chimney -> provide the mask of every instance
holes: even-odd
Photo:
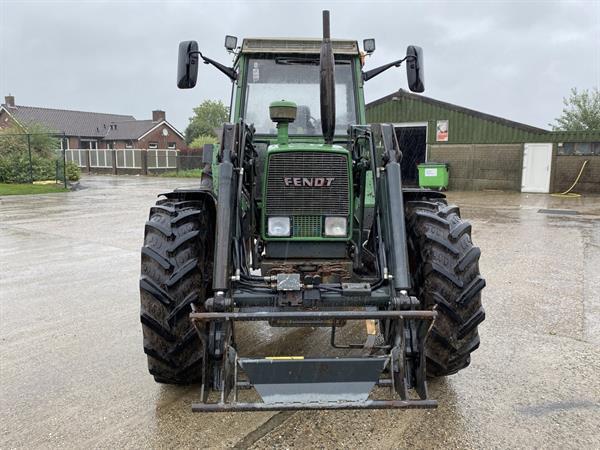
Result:
[[[153,122],[160,122],[164,120],[166,120],[166,114],[164,111],[160,110],[156,110],[152,111],[152,118]]]
[[[5,103],[7,107],[15,107],[15,97],[9,94],[8,96],[5,96]]]

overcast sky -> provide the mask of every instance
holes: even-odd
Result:
[[[204,54],[225,63],[232,61],[222,46],[225,34],[247,37],[319,37],[321,32],[321,9],[331,9],[333,37],[355,39],[376,38],[377,48],[364,69],[372,68],[403,56],[408,44],[420,45],[424,48],[427,96],[543,128],[562,112],[562,99],[572,87],[591,88],[600,86],[600,1],[555,2],[504,1],[500,2],[314,1],[236,1],[154,1],[0,1],[0,96],[15,95],[16,104],[114,113],[131,114],[140,119],[149,118],[153,109],[166,109],[168,119],[183,132],[194,107],[206,99],[220,99],[229,103],[230,83],[226,77],[210,66],[201,65],[198,86],[193,90],[177,90],[175,80],[178,41],[196,39]],[[367,102],[407,86],[404,68],[391,70],[366,84]]]

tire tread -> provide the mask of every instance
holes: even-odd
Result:
[[[199,382],[201,378],[202,344],[185,311],[191,311],[191,302],[196,303],[200,309],[205,299],[210,295],[212,256],[214,241],[214,218],[204,200],[183,200],[173,196],[159,201],[150,210],[149,219],[146,223],[144,243],[141,253],[142,258],[140,284],[141,307],[140,314],[144,344],[144,351],[147,356],[149,371],[157,382],[173,384],[187,384]]]
[[[416,288],[415,293],[425,308],[430,309],[437,305],[438,316],[426,343],[427,373],[430,377],[444,376],[456,373],[470,364],[471,354],[479,345],[478,325],[485,319],[485,312],[481,302],[481,291],[485,285],[485,280],[480,276],[479,263],[481,252],[471,241],[471,224],[461,219],[459,208],[441,199],[422,199],[406,202],[406,217],[409,242],[414,254],[411,260],[411,268]]]

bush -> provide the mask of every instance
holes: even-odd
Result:
[[[11,154],[11,155],[0,157],[0,182],[9,183],[27,183],[31,181],[31,175],[33,175],[33,181],[39,181],[52,180],[56,178],[56,159],[52,158],[45,158],[36,155],[32,157],[32,162],[31,173],[28,155]]]
[[[32,181],[43,181],[56,179],[57,160],[56,151],[60,142],[53,136],[51,131],[38,124],[29,124],[27,130],[30,134],[28,139],[22,128],[14,127],[0,130],[0,182],[9,183],[28,183]],[[31,168],[29,156],[31,150]]]
[[[202,175],[202,169],[191,169],[187,170],[171,171],[166,171],[158,174],[158,176],[163,177],[168,177],[191,178],[195,178],[200,179]]]
[[[33,175],[34,181],[56,180],[56,158],[47,158],[36,156],[32,158],[33,171]]]
[[[81,175],[81,171],[79,166],[75,163],[72,161],[68,161],[66,164],[66,176],[68,181],[74,182],[79,181]]]

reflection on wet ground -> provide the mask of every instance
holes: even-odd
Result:
[[[157,386],[147,373],[138,318],[139,251],[145,219],[157,193],[196,183],[191,180],[99,176],[83,178],[84,189],[69,194],[0,198],[0,394],[0,447],[139,447],[181,448],[248,446],[256,447],[419,448],[543,447],[598,448],[600,417],[600,256],[600,196],[572,199],[498,192],[449,192],[450,200],[460,205],[463,216],[473,223],[473,239],[482,248],[481,270],[488,283],[484,296],[487,318],[480,329],[482,343],[469,368],[454,376],[429,382],[430,396],[440,401],[438,410],[209,414],[191,414],[190,404],[199,397],[199,387]],[[236,330],[242,355],[330,355],[329,330],[316,328],[287,329],[271,328],[262,323],[247,323]],[[359,341],[365,329],[361,322],[341,329],[340,340]],[[538,213],[538,209],[563,209],[577,211],[578,215]],[[241,399],[253,399],[255,394],[246,390]]]

